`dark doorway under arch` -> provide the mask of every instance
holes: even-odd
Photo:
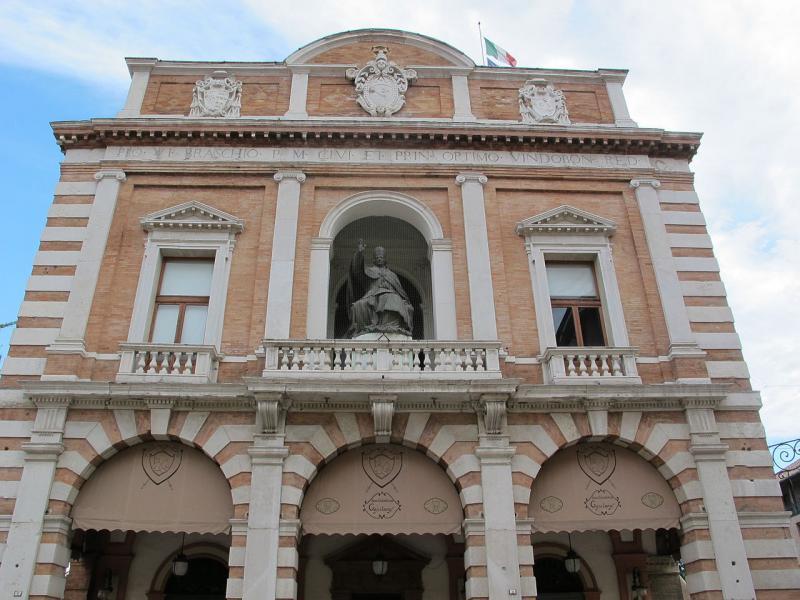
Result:
[[[543,557],[535,559],[534,574],[536,579],[538,600],[584,600],[583,584],[578,574],[570,573],[566,570],[564,560],[559,557]]]
[[[188,573],[180,577],[171,574],[167,581],[164,592],[164,600],[224,600],[228,575],[228,570],[227,566],[215,559],[206,557],[189,558]]]

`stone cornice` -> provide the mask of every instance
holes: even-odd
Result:
[[[702,134],[641,128],[624,128],[605,125],[529,125],[514,121],[478,121],[467,124],[446,119],[357,118],[290,120],[274,117],[264,118],[212,119],[170,116],[161,117],[151,116],[132,119],[96,119],[85,121],[64,121],[51,123],[57,144],[64,150],[71,148],[99,148],[116,145],[154,145],[219,144],[227,146],[272,146],[277,143],[299,146],[321,142],[339,144],[366,141],[375,146],[400,144],[410,147],[509,150],[634,154],[691,159],[697,151]]]
[[[25,383],[25,398],[37,405],[47,405],[55,400],[60,405],[69,405],[71,410],[90,408],[145,408],[156,402],[170,404],[174,410],[228,410],[255,411],[257,399],[267,394],[278,394],[290,401],[290,411],[347,411],[370,412],[372,395],[377,394],[396,394],[395,409],[397,413],[421,410],[439,412],[474,412],[475,402],[497,395],[507,398],[508,413],[535,412],[584,412],[602,407],[607,410],[684,410],[686,406],[718,407],[730,390],[727,385],[707,384],[670,384],[652,385],[576,386],[523,384],[517,379],[504,379],[465,381],[435,379],[382,381],[378,383],[374,380],[335,380],[324,379],[288,381],[253,377],[244,379],[244,384],[121,384],[97,382],[41,381]]]

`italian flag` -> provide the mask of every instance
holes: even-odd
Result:
[[[486,50],[487,60],[490,66],[508,66],[513,67],[517,65],[517,60],[509,53],[498,45],[495,44],[488,39],[484,37],[484,41]]]

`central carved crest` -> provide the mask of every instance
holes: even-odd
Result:
[[[142,463],[143,469],[148,478],[154,483],[158,485],[166,481],[176,473],[180,466],[182,458],[182,449],[169,445],[159,445],[144,449],[142,456]]]
[[[556,90],[552,84],[543,79],[529,79],[519,91],[519,106],[523,123],[536,124],[541,123],[564,124],[570,124],[564,93],[560,90]]]
[[[371,60],[361,69],[351,68],[346,71],[347,78],[354,81],[357,94],[357,102],[368,113],[373,116],[389,117],[401,109],[405,102],[404,94],[407,90],[410,83],[418,77],[414,69],[404,69],[388,59],[389,49],[384,46],[375,46],[371,49],[375,55],[375,59]]]
[[[382,488],[386,486],[396,478],[402,467],[402,453],[391,450],[387,448],[379,448],[362,454],[362,467],[369,479],[379,487]]]
[[[208,75],[202,80],[196,82],[193,92],[193,97],[189,115],[193,117],[212,117],[235,118],[240,116],[241,103],[242,83],[232,76],[228,76],[225,71],[215,71],[212,75]]]
[[[582,471],[591,479],[596,483],[600,485],[610,478],[614,471],[616,466],[616,459],[614,450],[598,445],[590,444],[578,448],[577,454],[578,463]]]

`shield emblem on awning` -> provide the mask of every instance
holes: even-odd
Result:
[[[602,446],[593,444],[588,444],[578,448],[577,453],[578,464],[583,472],[593,481],[598,485],[602,484],[610,478],[614,471],[616,466],[616,459],[614,450],[606,448]]]
[[[373,483],[382,488],[392,482],[398,475],[402,467],[402,453],[388,448],[379,448],[362,453],[362,466],[365,473]]]
[[[148,478],[154,483],[158,485],[166,481],[176,473],[180,466],[182,457],[182,449],[173,445],[159,445],[143,449],[142,460],[143,469]]]

